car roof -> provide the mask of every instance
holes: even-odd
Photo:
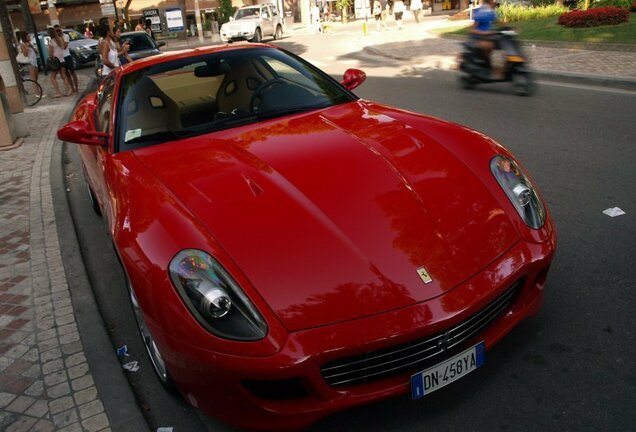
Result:
[[[167,52],[157,55],[143,58],[126,64],[121,67],[116,69],[117,74],[127,74],[139,69],[166,62],[217,52],[248,50],[253,50],[261,48],[271,48],[278,49],[274,46],[269,44],[254,43],[248,44],[229,44],[218,46],[208,46],[176,51]]]

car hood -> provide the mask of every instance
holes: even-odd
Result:
[[[389,115],[390,111],[358,101],[311,113],[302,114],[134,151],[141,162],[184,202],[234,260],[289,331],[345,321],[401,308],[439,296],[483,269],[518,241],[518,234],[493,195],[474,173],[441,143]],[[425,284],[416,271],[424,267],[433,280]]]

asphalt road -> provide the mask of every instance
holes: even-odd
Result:
[[[535,97],[523,98],[512,95],[507,85],[495,85],[472,91],[460,90],[454,73],[420,70],[418,74],[389,77],[372,74],[356,93],[362,97],[461,123],[486,133],[513,151],[532,175],[547,200],[559,232],[559,248],[548,279],[545,304],[539,315],[523,323],[489,352],[486,365],[464,379],[421,400],[412,402],[408,395],[333,415],[312,426],[311,431],[514,430],[585,431],[599,430],[628,431],[636,426],[636,383],[634,334],[636,330],[636,271],[631,254],[636,241],[636,169],[634,93],[541,83]],[[128,375],[152,429],[162,426],[174,426],[176,431],[233,430],[201,415],[180,399],[167,396],[157,383],[136,331],[121,273],[100,218],[91,213],[75,149],[69,144],[65,160],[65,173],[74,220],[87,270],[114,346],[129,345],[130,359],[140,361],[140,371]],[[611,219],[601,211],[616,205],[628,214]]]

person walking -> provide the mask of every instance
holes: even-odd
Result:
[[[376,31],[380,31],[387,28],[384,16],[385,11],[382,4],[381,0],[374,0],[373,5],[373,13],[376,23]]]
[[[90,38],[90,39],[94,38],[94,34],[90,27],[88,25],[85,29],[84,35],[86,38]]]
[[[29,78],[37,84],[39,72],[36,53],[31,43],[31,37],[29,33],[25,31],[18,32],[19,43],[18,48],[18,61],[23,67],[28,68]],[[36,84],[33,84],[33,92],[37,93],[38,89],[36,88]],[[20,60],[28,60],[28,63],[25,61]]]
[[[411,0],[410,5],[410,9],[415,19],[416,23],[420,22],[419,18],[423,7],[422,0]]]
[[[64,96],[67,96],[71,94],[71,90],[64,67],[64,41],[54,28],[50,27],[48,30],[49,41],[48,48],[48,68],[51,72],[50,77],[53,88],[55,93],[54,97],[59,97],[63,96],[60,91],[57,81],[58,74],[61,76],[65,87],[65,91]]]
[[[136,26],[134,30],[137,31],[144,31],[146,30],[145,21],[144,17],[140,17]]]
[[[150,35],[153,40],[155,40],[155,37],[154,32],[152,29],[152,22],[150,19],[146,19],[145,22],[145,31]]]
[[[393,9],[395,21],[396,21],[398,30],[402,30],[402,24],[403,14],[405,10],[405,6],[404,5],[403,0],[395,0],[393,4]]]
[[[78,93],[78,80],[77,75],[75,71],[75,63],[71,54],[70,49],[70,39],[67,34],[63,33],[62,29],[59,25],[55,25],[54,27],[56,34],[62,38],[63,42],[63,47],[64,51],[63,54],[64,68],[73,93]]]
[[[100,36],[102,37],[102,41],[99,46],[100,55],[102,60],[102,65],[101,79],[105,78],[111,71],[120,66],[118,50],[117,47],[112,30],[108,24],[104,24],[100,29]]]

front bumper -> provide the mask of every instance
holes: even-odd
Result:
[[[484,339],[487,350],[520,322],[538,311],[542,303],[544,282],[554,253],[556,240],[552,234],[549,241],[540,244],[521,241],[488,267],[463,284],[434,299],[402,309],[343,323],[291,333],[280,350],[272,356],[262,357],[237,356],[208,351],[182,340],[176,340],[161,334],[159,329],[152,328],[170,372],[186,400],[206,413],[233,424],[252,429],[264,428],[277,430],[302,428],[327,415],[340,410],[405,393],[410,391],[409,376],[424,368],[406,371],[371,382],[347,386],[330,386],[322,376],[321,367],[328,362],[390,347],[441,333],[472,316],[490,304],[517,281],[523,280],[511,306],[476,336],[465,342],[464,347]]]
[[[221,31],[221,38],[223,42],[246,41],[250,40],[254,38],[255,30],[249,31]]]

